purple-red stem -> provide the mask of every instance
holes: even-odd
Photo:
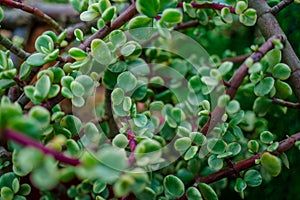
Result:
[[[240,86],[247,75],[248,73],[248,67],[246,66],[246,62],[244,62],[239,68],[232,78],[228,83],[229,87],[227,87],[226,94],[229,95],[230,99],[232,99],[235,97],[237,90]],[[216,125],[217,123],[221,122],[221,119],[225,111],[225,108],[223,107],[216,106],[212,113],[210,118],[207,122],[202,128],[200,132],[204,134],[205,135],[211,131]],[[253,60],[253,63],[260,61],[265,54],[269,51],[274,48],[273,40],[278,38],[282,43],[284,39],[281,35],[276,35],[267,40],[260,48],[249,57]]]
[[[54,20],[49,16],[44,13],[40,10],[36,8],[30,6],[22,3],[22,1],[16,2],[12,0],[1,0],[0,3],[0,5],[7,7],[14,8],[16,8],[32,14],[34,15],[48,24],[53,27],[53,28],[59,32],[63,31],[63,28]]]
[[[225,169],[219,171],[203,177],[201,177],[196,180],[196,184],[200,183],[201,182],[206,183],[208,184],[229,176],[233,175],[237,172],[240,172],[244,170],[252,167],[256,165],[255,160],[260,158],[262,154],[267,151],[263,151],[263,152],[257,154],[249,158],[239,162],[233,163],[232,162],[232,167],[229,167]],[[286,151],[294,146],[295,142],[300,140],[300,133],[298,133],[280,142],[279,146],[277,150],[274,154],[279,153],[285,152]]]
[[[295,109],[300,109],[300,105],[299,103],[295,103],[286,101],[279,99],[275,98],[271,98],[272,102],[279,105]]]
[[[75,158],[71,158],[66,156],[62,153],[49,148],[47,148],[42,144],[34,140],[29,137],[24,135],[25,134],[18,133],[15,131],[7,129],[3,131],[3,135],[9,139],[10,139],[15,142],[25,146],[30,146],[35,148],[39,150],[45,154],[51,155],[57,160],[64,163],[71,165],[76,166],[80,164],[80,162],[79,160]]]

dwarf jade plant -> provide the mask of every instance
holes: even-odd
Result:
[[[77,0],[63,1],[66,10],[76,12],[77,18],[70,21],[58,19],[54,9],[44,10],[42,6],[35,7],[25,1],[1,0],[0,19],[5,30],[8,13],[15,12],[14,8],[30,13],[47,26],[46,30],[38,34],[30,48],[35,48],[33,53],[26,52],[20,43],[16,44],[0,30],[0,136],[1,140],[0,159],[0,200],[40,199],[73,199],[78,200],[101,199],[171,199],[206,200],[223,199],[223,195],[237,195],[243,198],[250,198],[255,187],[272,187],[272,182],[280,179],[282,173],[290,173],[286,168],[293,168],[297,171],[295,154],[288,154],[293,146],[300,150],[300,138],[298,118],[300,105],[299,75],[300,63],[285,34],[274,16],[290,4],[296,4],[300,1],[213,0],[134,0]],[[59,2],[53,0],[49,3],[41,2],[50,7]],[[68,12],[59,14],[69,17]],[[241,51],[246,54],[237,56]],[[293,127],[287,129],[287,123]],[[246,44],[243,40],[251,41]]]

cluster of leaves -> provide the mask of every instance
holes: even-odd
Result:
[[[294,93],[286,80],[292,75],[289,65],[281,63],[283,45],[277,40],[272,41],[274,48],[255,64],[251,57],[245,61],[248,72],[238,91],[237,98],[233,99],[226,93],[226,82],[234,77],[237,67],[232,61],[221,62],[217,55],[210,56],[206,54],[199,56],[198,48],[184,39],[185,34],[172,32],[176,25],[193,19],[206,28],[217,28],[238,21],[247,26],[253,26],[257,19],[256,11],[248,6],[248,1],[241,0],[226,4],[217,4],[211,1],[143,0],[137,0],[135,3],[138,14],[126,22],[120,29],[114,30],[109,27],[127,5],[128,1],[90,0],[71,0],[73,7],[80,12],[80,19],[85,22],[95,21],[89,33],[98,33],[108,27],[109,33],[102,38],[95,38],[79,29],[74,30],[75,42],[70,44],[66,41],[67,31],[57,34],[51,31],[46,31],[35,40],[36,53],[31,54],[20,66],[14,66],[9,51],[0,51],[0,126],[1,134],[11,140],[7,144],[7,149],[12,152],[10,164],[2,164],[2,168],[12,167],[10,171],[0,177],[0,198],[4,200],[26,199],[25,195],[30,195],[31,185],[40,190],[42,199],[55,199],[60,198],[49,192],[55,188],[67,186],[67,194],[70,199],[104,199],[124,197],[149,200],[154,199],[217,199],[221,189],[232,188],[244,198],[247,187],[257,187],[265,180],[278,176],[282,170],[282,164],[289,168],[289,162],[286,154],[276,152],[280,144],[275,135],[269,129],[266,116],[288,114],[288,108],[273,104],[272,98],[289,99]],[[87,122],[72,114],[65,113],[59,104],[51,105],[53,101],[60,98],[70,99],[72,104],[78,108],[85,108],[95,93],[97,87],[102,87],[108,93],[104,108],[96,116],[112,119]],[[237,178],[233,179],[225,178],[211,185],[200,180],[223,169],[233,167],[232,163],[244,160],[255,155],[260,155],[255,161],[257,166],[237,173]],[[34,105],[27,111],[17,102],[11,102],[6,95],[11,87],[16,85]],[[225,112],[220,114],[223,122],[210,129],[209,134],[200,131],[207,124],[215,108],[222,108]],[[37,80],[30,86],[27,80],[34,68],[50,65],[36,74]],[[239,101],[244,96],[250,97],[251,109],[245,108],[243,100]],[[113,134],[111,120],[118,126],[118,132]],[[200,30],[192,27],[194,35]],[[252,51],[258,51],[257,47],[253,46]],[[0,7],[0,21],[3,12]],[[28,184],[21,181],[30,179]],[[296,142],[295,146],[300,147],[300,143]],[[86,45],[85,41],[90,41],[90,45]],[[76,47],[78,41],[82,44]]]

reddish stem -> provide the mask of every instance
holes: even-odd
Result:
[[[237,90],[240,86],[247,75],[248,73],[248,67],[246,66],[246,62],[244,62],[239,68],[232,78],[228,84],[229,86],[226,90],[226,94],[229,95],[230,99],[232,99],[235,97]],[[212,113],[210,118],[207,122],[202,128],[200,132],[204,134],[205,135],[211,131],[216,125],[217,123],[221,122],[221,119],[225,111],[225,108],[217,106],[216,106]],[[253,60],[253,63],[260,61],[265,54],[269,51],[274,48],[273,40],[276,39],[283,41],[284,39],[281,35],[276,35],[267,40],[260,48],[249,57]]]
[[[279,99],[275,98],[271,98],[272,102],[279,105],[295,109],[300,109],[300,105],[299,103],[295,103],[286,101]]]
[[[45,154],[51,155],[57,160],[64,163],[71,165],[76,166],[80,164],[80,162],[79,160],[75,158],[71,158],[64,155],[64,154],[49,148],[47,148],[42,144],[34,140],[29,137],[25,136],[25,135],[12,130],[5,130],[3,133],[4,136],[10,139],[15,142],[25,146],[31,146],[41,151]]]
[[[22,3],[22,1],[16,2],[12,0],[1,0],[0,3],[0,5],[12,8],[16,8],[32,14],[34,15],[48,24],[54,28],[59,32],[63,31],[63,28],[54,20],[49,16],[44,13],[40,10],[36,8],[30,6]]]
[[[233,163],[232,166],[227,168],[211,174],[203,177],[201,177],[196,180],[196,184],[201,183],[199,182],[208,183],[206,184],[211,183],[226,177],[228,177],[235,174],[236,172],[240,172],[256,165],[255,160],[260,158],[262,154],[267,151],[263,151],[263,152],[257,154],[249,158],[239,162]],[[298,133],[280,142],[279,146],[277,150],[277,151],[273,153],[276,154],[284,152],[293,147],[296,141],[300,140],[300,133]]]

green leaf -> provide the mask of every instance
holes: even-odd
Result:
[[[125,152],[121,149],[113,147],[105,147],[98,152],[97,155],[98,160],[104,165],[109,168],[120,171],[124,170],[127,167],[128,163],[128,162],[126,158]]]
[[[22,195],[26,196],[30,194],[31,190],[31,188],[29,184],[25,183],[20,186],[19,194]]]
[[[141,114],[137,114],[135,118],[133,118],[134,123],[136,126],[141,128],[142,127],[146,126],[146,125],[148,121],[147,117],[145,116],[147,115]]]
[[[232,62],[226,61],[227,62],[223,62],[218,69],[222,76],[226,75],[229,71],[230,72],[233,66],[233,63]]]
[[[218,170],[222,169],[223,165],[223,160],[219,158],[215,155],[214,154],[210,156],[209,156],[208,160],[208,164],[211,169]]]
[[[136,47],[134,44],[125,44],[121,49],[121,53],[122,55],[127,57],[128,56],[129,56],[135,51]]]
[[[109,65],[108,65],[107,69],[114,73],[120,73],[126,70],[128,66],[127,65],[125,62],[116,62],[116,63]]]
[[[115,194],[115,196],[119,197],[126,196],[127,196],[130,191],[131,188],[130,188],[134,183],[134,179],[130,176],[126,175],[122,175],[113,186],[113,190]]]
[[[64,76],[63,78],[62,76],[61,82],[62,86],[68,88],[70,88],[71,83],[75,80],[74,79],[72,76]]]
[[[17,69],[10,69],[0,72],[0,79],[11,79],[15,78],[15,77],[17,73]]]
[[[198,19],[200,24],[203,25],[207,25],[209,21],[209,19],[208,15],[206,11],[206,9],[197,9],[196,14],[197,19]]]
[[[259,186],[262,182],[262,177],[260,173],[257,170],[251,169],[247,171],[244,176],[244,179],[248,186],[252,187],[256,187]]]
[[[148,187],[147,187],[141,192],[134,195],[139,199],[148,200],[154,200],[156,199],[156,195],[157,195],[155,191],[152,189]]]
[[[137,16],[133,18],[129,21],[128,28],[130,29],[134,29],[144,27],[150,27],[151,23],[152,23],[152,19],[146,16]],[[135,32],[130,32],[133,33]]]
[[[157,162],[157,159],[159,159],[161,155],[161,144],[155,140],[146,138],[137,144],[135,151],[135,156],[139,165],[148,165],[148,164]]]
[[[123,107],[124,111],[127,111],[125,112],[130,111],[131,107],[132,107],[132,103],[131,98],[127,96],[127,97],[124,98],[123,103]]]
[[[182,14],[179,10],[172,8],[167,8],[169,9],[165,9],[162,14],[161,20],[168,23],[172,24],[181,23],[183,18]]]
[[[70,89],[69,89],[66,87],[62,87],[62,89],[61,93],[65,98],[69,98],[69,99],[73,98],[73,94]]]
[[[100,13],[90,10],[86,10],[88,11],[85,11],[80,14],[80,19],[83,21],[91,21],[95,19],[100,16]]]
[[[63,71],[64,70],[58,67],[52,67],[48,69],[53,72],[53,78],[52,82],[55,83],[60,83],[62,78],[65,76],[65,72]]]
[[[128,92],[133,90],[136,86],[137,84],[137,80],[136,78],[131,72],[127,71],[122,73],[118,76],[117,81],[118,86],[124,90],[124,92]]]
[[[112,31],[109,35],[109,39],[115,47],[119,47],[125,44],[126,40],[127,40],[126,36],[124,32],[120,30],[116,30]],[[121,63],[123,63],[122,61]]]
[[[193,187],[189,187],[186,191],[186,196],[188,200],[202,200],[202,198],[201,194],[197,188]]]
[[[45,64],[46,63],[45,59],[46,55],[41,53],[37,53],[33,54],[27,58],[26,62],[30,65],[33,66],[41,66]]]
[[[12,189],[14,193],[18,193],[20,188],[20,183],[18,179],[19,178],[15,178],[12,183]]]
[[[261,157],[260,162],[261,160],[261,164],[264,168],[271,176],[275,177],[279,175],[281,171],[281,160],[275,156],[269,153],[270,152],[265,152]]]
[[[273,78],[271,77],[267,77],[262,80],[255,86],[254,91],[255,95],[260,96],[264,96],[271,92],[272,89],[274,85],[274,81],[275,82]]]
[[[129,144],[129,140],[127,138],[124,134],[119,134],[115,136],[112,142],[112,143],[115,147],[124,148]]]
[[[268,62],[267,63],[269,68],[272,69],[273,69],[273,67],[279,63],[280,63],[280,62],[282,58],[281,50],[277,49],[274,49],[270,51],[265,55],[264,59]]]
[[[230,152],[232,153],[232,156],[234,156],[240,153],[242,148],[240,144],[236,142],[233,142],[231,143],[227,146],[227,150],[225,151]]]
[[[82,128],[82,124],[80,120],[80,119],[73,115],[67,115],[60,121],[60,125],[65,128],[69,130],[72,134],[72,136],[74,136],[78,134],[81,130]]]
[[[259,143],[255,140],[250,140],[247,145],[249,149],[250,152],[254,153],[258,152],[259,148]]]
[[[52,84],[47,98],[49,99],[52,98],[56,97],[59,93],[60,91],[60,86],[58,84],[54,84],[53,86]]]
[[[177,177],[173,175],[169,175],[164,178],[163,183],[165,191],[166,194],[171,196],[173,198],[177,198],[181,197],[184,193],[185,191],[185,187],[182,181]]]
[[[287,169],[290,169],[289,165],[289,161],[287,156],[286,153],[283,152],[279,154],[279,156],[282,161],[284,165]]]
[[[187,151],[184,156],[184,160],[189,160],[193,158],[196,154],[198,151],[198,147],[196,146],[191,146]]]
[[[280,64],[275,65],[273,69],[273,72],[272,73],[274,77],[279,79],[281,80],[285,80],[289,78],[291,74],[291,70],[289,66],[283,63],[278,63]]]
[[[200,192],[202,196],[205,200],[218,200],[218,197],[215,191],[207,184],[203,183],[199,183],[198,186],[200,190]]]
[[[3,20],[4,16],[4,12],[2,8],[0,6],[0,22]]]
[[[227,7],[223,7],[225,8],[222,8],[221,12],[221,16],[223,20],[227,23],[231,23],[233,22],[233,18],[229,8]]]
[[[33,170],[40,165],[43,160],[44,156],[43,153],[38,150],[31,147],[29,148],[22,149],[22,150],[17,152],[16,156],[17,162],[22,171],[26,174],[30,173]]]
[[[101,181],[98,180],[94,182],[93,187],[93,192],[97,194],[101,193],[106,188],[107,184]]]
[[[44,162],[43,165],[38,168],[37,168],[32,172],[30,177],[31,181],[34,185],[36,187],[43,190],[43,189],[50,190],[54,188],[57,185],[58,181],[56,162],[53,157],[47,156],[49,157],[46,157]]]
[[[255,24],[257,20],[257,15],[256,10],[255,10],[251,8],[249,9],[248,9],[243,13],[239,16],[239,19],[241,23],[247,26],[251,26],[255,25]]]
[[[124,91],[120,88],[116,88],[116,90],[115,88],[111,94],[111,99],[113,104],[116,105],[120,105],[123,101],[125,96],[124,95]]]
[[[114,6],[112,6],[108,8],[102,13],[102,19],[106,22],[107,22],[111,21],[114,16],[116,12],[116,7]]]
[[[246,189],[247,185],[245,181],[241,178],[237,178],[236,181],[236,183],[234,187],[235,191],[240,192],[242,192]]]
[[[133,93],[131,97],[133,99],[137,101],[139,101],[143,99],[147,94],[148,89],[146,84],[144,82],[140,81],[138,81],[136,88]]]
[[[71,100],[73,105],[76,107],[82,107],[85,103],[85,101],[83,97],[79,96],[73,96],[72,100]]]
[[[230,96],[226,94],[222,95],[218,98],[218,106],[221,107],[226,107],[228,104],[230,100]]]
[[[213,139],[209,139],[207,143],[207,147],[208,151],[214,154],[222,154],[225,150],[227,145],[223,140],[215,138],[211,138]]]
[[[166,9],[169,8],[175,8],[177,6],[178,2],[178,0],[162,0],[158,1],[160,2],[160,9],[161,11]]]
[[[59,49],[55,49],[55,50],[48,54],[46,56],[44,59],[46,62],[50,62],[55,60],[59,55]]]
[[[180,138],[175,141],[174,146],[176,150],[180,152],[185,152],[189,147],[190,149],[190,147],[192,143],[191,139],[188,137],[182,137],[184,138]]]
[[[203,133],[197,132],[192,132],[190,138],[192,139],[193,143],[199,146],[203,145],[204,143],[205,145],[206,139],[205,135],[201,134]]]
[[[85,90],[83,86],[81,85],[83,84],[81,84],[75,80],[75,81],[72,82],[70,86],[70,88],[73,94],[78,97],[82,97],[84,94]]]
[[[143,15],[139,16],[137,16],[133,18],[129,21],[128,26],[129,32],[132,37],[137,40],[140,41],[148,40],[154,33],[155,32],[153,29],[149,28],[141,28],[144,27],[152,27],[153,25],[153,19]]]
[[[230,101],[226,107],[226,112],[229,114],[233,114],[237,113],[240,109],[240,105],[238,101],[237,100],[233,100],[231,101]]]
[[[271,99],[262,97],[258,97],[254,102],[253,107],[254,112],[259,116],[263,116],[267,114],[266,113],[270,110],[269,109],[271,106],[273,104]]]
[[[7,79],[3,79],[1,80],[0,78],[0,90],[8,88],[15,85],[16,84],[14,80]]]
[[[107,10],[110,6],[111,8],[111,4],[109,0],[100,0],[99,3],[99,11],[102,13],[106,12],[104,11]]]
[[[148,1],[142,0],[137,0],[136,3],[136,9],[137,9],[139,13],[143,14],[151,18],[152,18],[156,17],[159,11],[159,0],[146,0]]]
[[[255,63],[249,68],[248,72],[251,74],[260,72],[262,69],[262,64],[258,62],[256,63]]]
[[[38,37],[35,43],[35,47],[38,52],[43,54],[47,54],[51,53],[54,49],[54,44],[53,40],[50,36],[46,35],[42,35]]]
[[[51,86],[51,82],[49,76],[48,77],[45,73],[45,75],[41,75],[43,76],[36,82],[35,88],[34,97],[39,100],[42,101],[46,99],[50,91]]]
[[[1,196],[1,199],[6,200],[13,200],[14,194],[14,192],[8,187],[2,187],[1,190],[1,194],[0,192]]]
[[[81,41],[83,41],[84,37],[82,30],[81,30],[77,28],[77,29],[74,30],[74,34],[76,38],[76,40]]]
[[[79,83],[83,86],[84,90],[84,92],[83,97],[87,97],[93,94],[94,90],[94,87],[95,85],[93,80],[90,76],[86,75],[81,75],[76,77],[75,81]]]
[[[67,150],[71,155],[72,157],[77,156],[78,156],[80,152],[80,148],[76,141],[75,141],[72,139],[68,139],[67,138],[66,143],[65,145]]]
[[[110,64],[112,60],[112,56],[110,50],[107,45],[103,40],[99,39],[94,39],[91,44],[91,48],[92,54],[96,61],[104,65],[106,65]]]
[[[280,80],[276,80],[275,83],[276,93],[276,97],[280,98],[281,99],[286,99],[293,94],[293,92],[291,86],[287,83]]]
[[[273,142],[274,136],[271,132],[267,131],[264,131],[260,133],[260,141],[263,143],[267,144],[271,144]]]
[[[84,51],[76,47],[71,47],[73,48],[69,49],[68,54],[69,52],[70,56],[76,60],[84,60],[87,56],[88,58],[88,54]]]
[[[241,14],[246,10],[248,6],[246,2],[244,1],[238,1],[236,5],[235,10],[236,14],[240,15]]]
[[[29,116],[37,120],[39,123],[42,129],[47,127],[50,123],[50,112],[46,109],[43,107],[39,106],[35,106],[31,108],[29,112]]]

